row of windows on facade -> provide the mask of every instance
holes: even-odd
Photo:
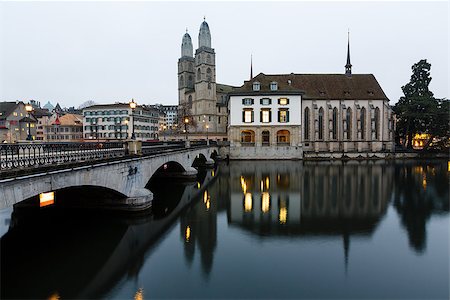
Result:
[[[261,109],[260,112],[260,122],[263,123],[268,123],[272,122],[272,113],[271,109]],[[254,121],[254,110],[252,109],[244,109],[242,112],[242,122],[247,123],[253,123]],[[289,109],[279,109],[278,112],[277,117],[278,115],[277,121],[280,123],[288,123],[289,121]]]
[[[116,132],[112,133],[85,133],[85,138],[128,138],[128,133],[125,133]],[[159,136],[155,133],[135,133],[136,138],[148,138],[155,139]]]
[[[130,121],[130,117],[113,117],[115,118],[110,117],[108,118],[86,118],[86,123],[99,123],[100,119],[103,122],[110,122],[119,123],[127,121]],[[151,119],[139,117],[134,117],[134,122],[153,123],[155,124],[158,123],[158,119]]]
[[[344,137],[348,140],[352,140],[352,135],[353,117],[351,108],[346,108],[345,117],[342,121],[342,126]],[[357,116],[357,131],[361,140],[366,140],[367,122],[366,110],[363,106]],[[319,140],[324,140],[324,132],[326,121],[324,118],[324,110],[321,106],[318,111],[318,115],[314,122],[314,131],[317,132],[317,136]],[[338,110],[335,106],[332,111],[331,118],[328,122],[328,127],[331,139],[336,140],[338,135]],[[377,106],[374,110],[373,118],[371,118],[371,130],[374,134],[374,137],[377,141],[380,137],[380,111]],[[311,123],[310,110],[308,107],[304,109],[304,140],[311,140]],[[389,120],[389,132],[392,129],[391,120]]]
[[[279,130],[276,134],[276,141],[278,145],[289,145],[290,143],[290,134],[289,130]],[[242,131],[241,132],[241,143],[248,144],[253,144],[254,146],[255,140],[255,132],[252,130],[244,130]],[[264,146],[269,146],[270,144],[270,133],[268,130],[264,130],[261,134],[261,139],[263,147]]]
[[[49,140],[70,140],[77,139],[81,139],[84,137],[81,134],[77,135],[61,135],[57,134],[59,135],[48,135],[47,138]],[[41,137],[40,139],[42,139]]]
[[[114,125],[105,126],[101,125],[102,126],[85,126],[84,129],[87,130],[93,131],[104,130],[115,130],[113,131],[122,130],[128,130],[129,126],[127,125],[120,125],[122,126],[116,125],[118,126]],[[147,126],[135,125],[134,128],[136,130],[156,131],[158,131],[158,127],[152,126]]]
[[[261,83],[256,81],[252,83],[252,90],[255,91],[260,91],[261,87]],[[271,91],[277,91],[278,89],[278,83],[276,82],[271,82],[269,85]],[[290,85],[290,80],[288,82]]]
[[[255,105],[254,104],[254,99],[252,98],[246,98],[242,99],[242,105],[247,106]],[[260,105],[271,105],[272,103],[272,99],[270,98],[261,98],[260,101]],[[278,101],[278,105],[288,105],[289,103],[289,99],[287,98],[279,98]]]
[[[102,115],[127,115],[130,113],[126,110],[107,110],[103,111],[86,111],[82,114],[85,116]],[[152,112],[144,110],[140,110],[136,112],[133,114],[146,115],[154,117],[159,117],[159,114],[157,113]]]
[[[82,128],[81,126],[71,127],[60,127],[57,126],[53,127],[46,127],[46,131],[47,133],[52,132],[82,132]]]
[[[210,82],[212,81],[212,72],[211,68],[207,68],[206,73],[206,80]],[[187,79],[186,85],[191,88],[193,87],[193,79],[192,75],[189,75]],[[202,79],[201,73],[201,69],[199,67],[197,70],[197,74],[196,78],[198,81]],[[185,79],[183,75],[181,75],[179,81],[180,86],[183,86],[185,83]]]

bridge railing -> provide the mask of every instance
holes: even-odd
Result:
[[[145,155],[149,155],[158,153],[165,152],[172,150],[177,150],[186,148],[185,147],[185,142],[183,141],[169,141],[167,142],[142,142],[142,154]]]
[[[77,142],[55,143],[32,143],[4,144],[0,144],[0,170],[8,170],[21,168],[36,167],[46,165],[105,159],[114,157],[125,156],[125,148],[122,142]]]

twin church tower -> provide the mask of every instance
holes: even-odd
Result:
[[[198,41],[198,49],[196,49],[194,56],[191,36],[186,32],[182,39],[181,52],[181,56],[178,61],[178,78],[179,110],[178,115],[181,120],[188,118],[189,122],[187,128],[189,134],[216,136],[217,138],[226,137],[227,117],[228,119],[226,94],[231,91],[233,87],[216,83],[216,61],[215,52],[211,45],[211,33],[207,22],[203,21],[200,27]]]

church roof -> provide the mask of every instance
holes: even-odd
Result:
[[[278,94],[282,91],[292,92],[297,91],[303,92],[302,98],[306,100],[385,100],[389,100],[379,84],[373,74],[353,74],[349,76],[342,74],[282,74],[268,75],[261,73],[251,80],[245,82],[241,87],[234,90],[231,94],[266,93],[275,93],[270,88],[270,82],[277,82],[278,86]],[[253,91],[253,82],[260,82],[260,91]]]

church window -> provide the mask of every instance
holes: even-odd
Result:
[[[258,82],[254,82],[253,85],[253,91],[260,91],[260,83]]]
[[[310,111],[308,107],[305,108],[304,117],[304,136],[305,140],[309,140],[309,133],[310,129],[309,120],[310,116],[309,115],[309,111]]]
[[[318,136],[319,140],[323,140],[323,134],[324,128],[323,124],[324,112],[322,106],[319,110],[318,123],[319,128],[318,129]]]
[[[188,87],[191,88],[193,87],[193,80],[192,75],[189,75],[188,80]]]
[[[207,63],[210,64],[211,64],[211,57],[208,53],[206,60]]]
[[[351,140],[352,137],[351,133],[352,113],[351,108],[348,108],[346,114],[346,123],[347,139],[350,140]]]
[[[197,73],[197,80],[201,80],[201,70],[202,69],[198,68]]]
[[[208,82],[212,81],[212,77],[211,73],[212,73],[210,68],[207,68],[207,81],[210,81]]]
[[[375,139],[377,140],[379,139],[379,135],[380,119],[380,112],[378,107],[376,107],[375,110],[375,125],[374,123]]]
[[[333,110],[332,115],[332,137],[335,141],[337,138],[337,132],[338,112],[336,106]]]
[[[188,100],[188,107],[191,108],[192,108],[192,95],[189,95]]]
[[[366,111],[364,107],[361,110],[360,121],[361,125],[361,139],[365,140],[365,129]]]
[[[275,91],[278,90],[278,86],[277,82],[271,82],[270,85],[270,89],[271,91]]]

